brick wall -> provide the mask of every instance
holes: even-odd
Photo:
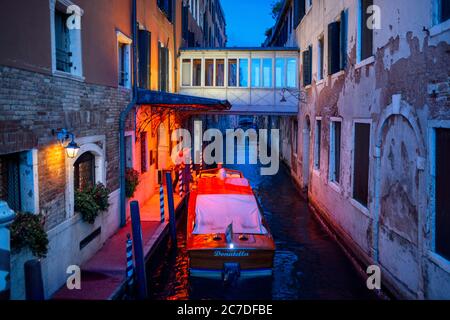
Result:
[[[119,167],[119,144],[118,137],[120,113],[131,100],[131,93],[127,90],[84,83],[59,77],[54,77],[7,67],[0,66],[0,131],[0,155],[35,148],[39,150],[38,159],[40,206],[41,211],[47,216],[47,228],[49,229],[62,222],[66,218],[65,207],[65,187],[66,175],[64,150],[60,147],[52,133],[52,129],[65,128],[75,134],[78,138],[90,136],[106,135],[106,175],[107,187],[112,191],[118,189],[119,185],[118,177]]]

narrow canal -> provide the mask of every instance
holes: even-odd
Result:
[[[376,297],[365,287],[365,281],[360,277],[340,248],[314,218],[306,203],[299,195],[286,169],[282,167],[276,176],[261,176],[258,166],[233,166],[233,168],[244,172],[245,177],[249,179],[254,190],[261,203],[277,247],[274,264],[274,274],[272,279],[247,280],[226,286],[220,282],[209,280],[189,279],[187,254],[185,248],[186,227],[185,216],[180,222],[178,229],[178,252],[170,250],[160,252],[149,267],[148,274],[149,289],[152,300],[185,300],[189,299],[222,300],[242,299],[246,300],[263,299],[270,300],[325,299],[372,299]]]

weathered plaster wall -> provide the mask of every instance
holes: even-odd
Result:
[[[450,262],[430,256],[433,229],[430,225],[430,198],[426,198],[430,182],[428,166],[432,160],[427,151],[429,121],[450,119],[449,86],[449,55],[450,30],[436,34],[433,30],[433,1],[394,1],[374,0],[381,9],[381,30],[374,31],[374,57],[361,63],[356,62],[357,16],[357,0],[334,1],[321,0],[314,2],[312,10],[306,15],[297,30],[297,38],[301,50],[313,45],[313,84],[304,89],[307,95],[307,102],[301,104],[299,115],[299,161],[302,168],[293,171],[303,185],[309,185],[309,196],[351,240],[354,248],[373,262],[381,265],[387,282],[400,295],[418,298],[450,298]],[[319,37],[323,36],[325,45],[324,74],[327,74],[327,27],[329,23],[338,19],[343,8],[348,8],[348,65],[345,71],[329,76],[322,81],[317,81],[317,44]],[[369,206],[365,208],[352,199],[353,181],[353,129],[355,120],[371,123],[371,137],[369,183]],[[331,117],[342,118],[341,181],[338,185],[329,182],[330,130]],[[313,169],[314,159],[315,119],[322,116],[321,170]],[[309,146],[306,151],[304,136],[308,134],[307,117],[311,123]]]

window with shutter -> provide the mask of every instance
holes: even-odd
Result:
[[[347,64],[347,52],[348,30],[348,10],[345,10],[341,12],[340,30],[340,69],[343,70],[346,68]]]
[[[331,124],[330,147],[330,155],[329,160],[330,158],[329,169],[329,180],[333,182],[339,183],[340,181],[341,154],[341,121],[332,121]]]
[[[372,56],[373,54],[373,29],[369,28],[367,24],[371,14],[367,12],[368,7],[373,6],[373,0],[360,0],[360,14],[359,12],[360,19],[359,23],[360,37],[359,42],[360,40],[360,62]]]
[[[306,86],[311,84],[312,82],[312,48],[310,45],[307,50],[303,52],[303,85]]]
[[[318,57],[317,72],[317,76],[318,80],[322,80],[323,78],[324,59],[324,40],[322,36],[319,40],[318,45]]]
[[[172,11],[173,5],[172,1],[174,0],[157,0],[158,7],[160,8],[160,9],[165,15],[170,22],[172,22]]]
[[[21,211],[21,196],[20,189],[21,191],[20,182],[20,161],[19,152],[14,154],[4,155],[0,156],[0,200],[6,201],[8,205],[12,210],[17,211]]]
[[[369,161],[370,135],[370,124],[364,123],[356,123],[355,126],[354,148],[353,171],[354,180],[353,185],[353,198],[367,208],[368,202],[368,195]]]
[[[322,121],[319,119],[316,120],[315,134],[315,138],[314,157],[314,166],[316,170],[320,170],[321,156],[321,143],[322,125]]]
[[[140,135],[141,163],[141,173],[144,173],[148,171],[147,152],[147,132],[141,132]]]
[[[71,59],[72,55],[70,51],[70,38],[69,31],[66,25],[66,22],[69,17],[70,16],[58,10],[55,10],[55,39],[56,61],[56,69],[60,71],[66,72],[70,72],[72,65]]]
[[[439,22],[441,23],[447,21],[449,18],[450,20],[450,1],[448,0],[439,0],[440,4],[439,13]]]
[[[169,62],[168,48],[163,47],[161,43],[159,43],[159,90],[161,91],[165,91],[167,92],[169,88],[169,70],[168,66]]]
[[[151,37],[151,33],[145,30],[139,30],[138,35],[138,88],[149,89],[150,87],[150,63],[151,59],[150,55]]]
[[[340,22],[336,21],[328,25],[328,74],[331,75],[340,71]]]
[[[450,197],[450,169],[449,165],[450,159],[450,129],[444,128],[440,129],[436,129],[436,139],[435,168],[435,209],[435,244],[436,252],[448,260],[450,260],[450,201],[448,200]]]
[[[294,5],[294,28],[295,28],[299,25],[305,14],[305,0],[295,0]]]

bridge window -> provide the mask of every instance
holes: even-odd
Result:
[[[261,59],[257,58],[252,60],[252,78],[251,82],[253,87],[261,87],[268,88],[272,87],[272,77],[273,73],[272,66],[272,58],[265,58]]]
[[[213,80],[214,82],[214,60],[212,59],[206,59],[205,62],[205,86],[212,86],[214,85]]]
[[[194,59],[193,62],[193,86],[201,86],[202,65],[202,60],[200,59]]]
[[[252,87],[260,87],[261,85],[261,60],[259,59],[252,59],[251,70],[251,83]]]
[[[225,60],[223,59],[216,59],[216,86],[223,87],[224,85],[224,76]]]
[[[288,58],[287,61],[287,87],[292,88],[296,88],[297,86],[297,60],[294,58]]]
[[[284,58],[277,58],[276,61],[276,69],[275,73],[276,81],[276,87],[278,88],[282,88],[286,87],[286,76],[285,78],[286,72],[286,59]]]
[[[272,87],[272,59],[263,59],[263,78],[262,76],[263,83],[263,87],[268,88]]]
[[[248,59],[240,59],[239,62],[239,86],[242,87],[248,87],[248,68],[249,70],[248,63]]]
[[[185,86],[191,86],[191,64],[192,64],[190,59],[183,59],[182,64],[182,85]]]
[[[228,62],[228,86],[232,87],[236,87],[237,85],[237,59],[229,59]]]

